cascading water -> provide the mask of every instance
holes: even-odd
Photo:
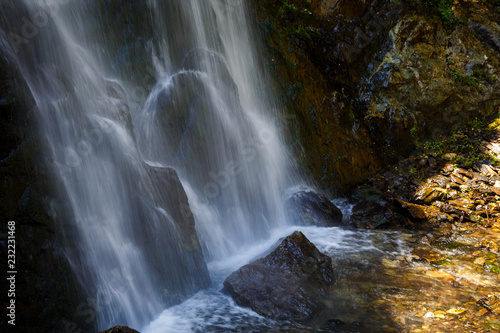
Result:
[[[291,175],[288,157],[282,146],[272,103],[261,83],[262,75],[246,16],[244,0],[149,0],[141,4],[123,1],[25,0],[21,2],[4,0],[13,11],[2,15],[2,27],[6,43],[36,102],[41,132],[54,170],[54,175],[71,208],[77,234],[68,240],[68,258],[89,294],[102,305],[97,315],[99,329],[121,323],[139,328],[153,318],[168,302],[189,295],[207,285],[206,270],[198,258],[193,258],[180,241],[182,236],[170,212],[157,204],[154,193],[165,191],[152,181],[151,168],[175,167],[188,196],[206,258],[214,260],[225,258],[236,249],[269,236],[272,230],[286,225],[282,205],[282,192],[297,180]],[[34,26],[37,32],[23,35],[26,22]],[[14,36],[9,30],[20,24],[20,32]]]
[[[285,224],[281,203],[282,191],[291,181],[287,157],[280,143],[279,134],[274,126],[271,104],[261,86],[262,76],[252,49],[252,36],[245,18],[245,9],[242,1],[196,1],[164,2],[150,0],[154,15],[154,29],[161,36],[154,54],[159,81],[144,104],[142,112],[136,114],[138,126],[136,132],[140,149],[146,159],[161,164],[174,166],[184,180],[205,252],[209,259],[226,257],[234,248],[268,235],[271,229]],[[172,17],[173,12],[178,18]]]

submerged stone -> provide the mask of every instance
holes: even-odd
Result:
[[[329,296],[329,290],[334,278],[331,258],[323,254],[300,232],[297,231],[285,238],[281,244],[269,255],[245,266],[232,273],[224,282],[224,291],[230,295],[238,305],[248,307],[266,317],[282,320],[307,320],[326,306],[324,302]]]
[[[346,323],[341,320],[337,319],[331,319],[321,324],[321,329],[326,332],[330,332],[345,333],[353,332],[366,333],[371,332],[371,330],[365,327],[362,323],[356,322],[349,324]]]

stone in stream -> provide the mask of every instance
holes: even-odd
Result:
[[[112,328],[110,328],[110,329],[98,332],[99,333],[139,333],[139,332],[135,330],[125,326],[116,326]]]
[[[303,189],[293,194],[286,202],[287,216],[293,223],[299,225],[312,226],[329,227],[338,226],[343,224],[343,216],[341,210],[330,201],[325,195],[317,193],[309,189]]]
[[[368,328],[364,327],[363,323],[355,322],[348,324],[338,319],[331,319],[322,324],[321,328],[323,332],[348,333],[364,333],[373,332]]]
[[[489,295],[482,298],[477,301],[477,304],[485,308],[489,311],[498,315],[500,315],[500,294],[497,294],[493,295]]]
[[[145,164],[150,181],[148,187],[157,205],[169,213],[180,231],[182,239],[181,240],[183,246],[187,251],[194,252],[202,258],[201,248],[195,228],[195,221],[189,205],[187,196],[175,169],[167,167],[155,167]]]
[[[297,231],[285,238],[275,250],[267,256],[242,267],[230,275],[224,282],[224,292],[230,294],[237,304],[241,306],[249,307],[256,312],[266,317],[282,320],[307,320],[326,306],[324,302],[329,297],[329,289],[334,280],[332,263],[331,258],[323,254],[300,232]]]
[[[408,222],[407,218],[396,212],[395,207],[390,203],[384,200],[380,200],[377,202],[369,200],[365,200],[354,206],[351,218],[356,227],[361,228],[377,229],[381,227],[400,226],[404,226]]]

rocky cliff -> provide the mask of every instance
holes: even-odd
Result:
[[[500,102],[498,71],[500,34],[498,2],[480,1],[409,0],[405,1],[279,0],[255,0],[256,13],[268,50],[264,60],[277,80],[269,85],[282,97],[282,102],[292,114],[289,141],[295,155],[308,171],[312,172],[320,186],[333,192],[345,192],[354,184],[364,180],[386,164],[408,156],[418,141],[446,134],[472,119],[493,113]]]

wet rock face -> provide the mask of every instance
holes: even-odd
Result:
[[[342,226],[343,224],[343,215],[339,208],[334,205],[325,195],[317,193],[309,189],[305,189],[295,193],[286,201],[286,207],[289,220],[298,225],[327,227]]]
[[[173,232],[167,222],[159,227],[151,234],[145,235],[142,240],[146,242],[145,247],[150,251],[151,255],[158,254],[151,263],[157,265],[153,270],[156,278],[163,287],[171,291],[165,298],[166,304],[174,304],[202,289],[210,286],[210,278],[200,243],[195,228],[195,221],[189,205],[187,196],[175,169],[163,167],[152,167],[146,164],[147,176],[145,184],[157,206],[168,213],[176,227],[178,234],[171,243],[170,248],[156,247],[155,239],[160,235],[166,237]],[[178,267],[175,272],[164,268],[169,265],[174,265]]]
[[[0,241],[0,255],[7,259],[7,221],[15,221],[16,252],[16,323],[25,331],[51,332],[49,331],[65,332],[67,324],[83,331],[92,331],[92,325],[86,322],[87,316],[78,316],[77,307],[85,302],[85,297],[66,259],[61,251],[61,239],[60,228],[64,221],[60,214],[64,210],[59,199],[53,192],[54,183],[49,180],[47,167],[40,146],[33,117],[35,106],[21,77],[12,63],[0,48],[0,132],[2,136],[0,147],[0,219]],[[2,307],[7,307],[7,293],[2,293],[0,300]],[[0,289],[7,290],[6,279],[1,279]],[[48,215],[49,209],[58,214]],[[65,229],[69,233],[75,231]]]
[[[195,252],[202,256],[201,247],[195,229],[195,222],[189,205],[187,196],[183,188],[175,169],[171,168],[165,168],[146,166],[150,181],[149,188],[157,205],[169,213],[181,232],[182,236],[182,242],[185,249]]]
[[[452,14],[464,22],[449,29],[427,9],[415,3],[387,1],[347,1],[337,0],[287,1],[300,10],[304,8],[311,11],[311,15],[282,22],[280,18],[280,1],[259,0],[257,8],[271,56],[270,67],[281,80],[277,85],[297,118],[287,125],[293,133],[292,138],[294,153],[313,174],[324,188],[343,190],[363,181],[377,172],[386,164],[408,156],[415,149],[414,142],[446,134],[472,119],[493,113],[500,100],[498,72],[500,68],[498,14],[488,1],[460,2],[453,5]]]
[[[366,26],[366,22],[344,19],[334,20],[325,14],[337,7],[334,1],[310,1],[310,6],[304,1],[286,1],[299,10],[294,13],[308,13],[304,9],[310,8],[312,14],[296,15],[292,13],[291,17],[284,20],[280,14],[284,7],[282,1],[256,0],[252,6],[259,21],[268,49],[265,61],[269,67],[269,71],[276,80],[268,85],[274,88],[279,99],[286,103],[288,112],[283,118],[290,145],[290,149],[302,166],[314,175],[322,189],[335,190],[345,190],[353,184],[361,182],[380,168],[378,156],[373,153],[373,146],[366,128],[356,117],[357,112],[348,94],[357,83],[362,71],[359,66],[343,64],[344,51],[337,46],[349,44],[348,53],[353,53],[352,59],[357,58],[361,48],[357,46],[349,47],[359,36],[361,27]],[[360,6],[348,5],[354,9]],[[353,26],[345,27],[351,21]],[[355,2],[341,2],[346,4]]]
[[[442,28],[439,21],[416,15],[401,18],[395,26],[390,30],[388,40],[391,46],[382,59],[375,60],[369,66],[369,75],[363,79],[364,86],[361,90],[361,97],[368,101],[365,117],[373,133],[378,135],[401,154],[409,151],[413,140],[410,132],[413,127],[415,135],[434,138],[477,116],[493,113],[495,104],[500,103],[500,95],[495,87],[498,83],[497,78],[483,80],[480,73],[485,73],[490,70],[497,71],[499,58],[493,42],[485,43],[479,39],[475,23],[458,27],[451,33]]]
[[[287,238],[269,255],[243,267],[230,275],[224,282],[224,291],[230,294],[237,304],[248,307],[260,314],[270,318],[284,320],[307,320],[324,307],[324,300],[328,298],[328,290],[333,282],[334,276],[331,258],[319,252],[317,248],[300,232],[295,232]]]

